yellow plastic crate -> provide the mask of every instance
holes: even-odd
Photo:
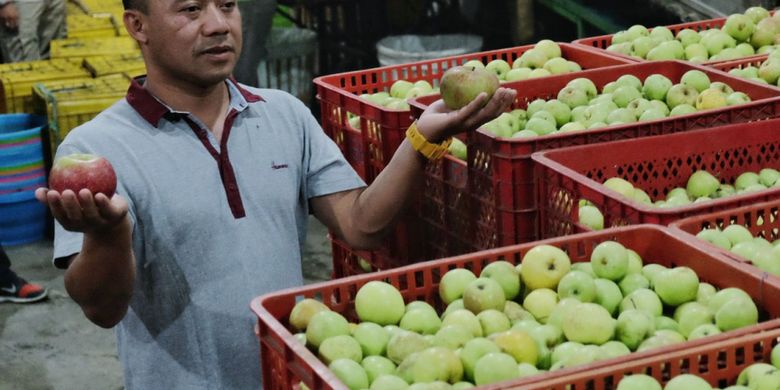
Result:
[[[109,14],[95,14],[91,15],[68,15],[66,19],[67,23],[68,38],[108,38],[117,36],[117,27],[113,15]]]
[[[110,74],[131,73],[136,73],[145,74],[146,70],[144,61],[142,56],[139,54],[137,55],[122,55],[114,56],[90,57],[84,60],[84,67],[95,77],[105,76]]]
[[[56,80],[63,80],[90,77],[90,73],[82,67],[80,58],[40,61],[0,65],[0,113],[32,113],[32,87],[35,83]]]
[[[135,40],[129,37],[114,37],[110,38],[80,39],[66,39],[52,40],[50,50],[52,59],[53,58],[83,57],[119,55],[140,53],[140,50]]]
[[[43,83],[39,83],[34,86],[33,108],[36,113],[48,115],[49,128],[52,152],[72,129],[88,121],[126,95],[130,80],[124,75],[112,75],[93,79],[91,78]]]
[[[86,8],[81,8],[77,2],[71,1],[66,1],[66,15],[86,15],[88,12]]]
[[[87,9],[89,13],[93,13],[108,12],[112,10],[118,9],[123,10],[122,0],[81,0],[81,2]]]

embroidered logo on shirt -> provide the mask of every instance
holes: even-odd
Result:
[[[278,165],[274,162],[272,160],[272,163],[271,168],[275,170],[286,168],[288,168],[288,164],[278,164]]]

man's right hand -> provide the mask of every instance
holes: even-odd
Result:
[[[19,17],[18,10],[14,2],[10,2],[0,7],[0,25],[6,29],[12,31],[17,31],[19,26]]]
[[[83,189],[77,194],[71,190],[66,190],[61,193],[45,188],[38,188],[35,193],[37,200],[49,207],[53,215],[66,230],[93,234],[102,234],[109,233],[122,224],[127,223],[128,203],[121,195],[115,195],[110,199],[105,195],[101,193],[94,195],[87,189]]]

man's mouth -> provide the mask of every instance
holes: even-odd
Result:
[[[222,45],[218,46],[214,46],[206,49],[201,52],[201,53],[206,54],[221,54],[234,51],[232,47],[227,45]]]

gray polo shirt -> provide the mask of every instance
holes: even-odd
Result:
[[[133,248],[137,263],[135,286],[128,313],[115,330],[127,389],[260,389],[259,345],[253,333],[255,318],[249,308],[250,299],[266,293],[302,284],[300,248],[305,240],[309,198],[365,186],[302,103],[283,91],[250,89],[228,80],[231,110],[221,144],[192,115],[170,111],[135,81],[126,97],[89,122],[72,131],[58,149],[57,156],[78,152],[94,153],[109,158],[118,176],[117,193],[128,199],[133,227]],[[81,251],[82,234],[67,232],[57,223],[54,250],[55,264],[63,266],[60,259]]]

